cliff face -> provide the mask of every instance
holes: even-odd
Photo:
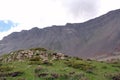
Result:
[[[112,11],[104,15],[86,22],[84,23],[79,23],[71,24],[69,23],[64,26],[55,26],[44,28],[45,29],[34,28],[30,30],[26,30],[19,32],[15,32],[3,38],[4,39],[0,41],[0,54],[16,50],[23,49],[31,48],[36,47],[44,47],[48,49],[56,50],[56,51],[64,53],[75,56],[84,57],[94,57],[100,55],[109,54],[113,52],[120,44],[120,10],[114,10],[116,11]]]

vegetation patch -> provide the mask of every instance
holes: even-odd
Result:
[[[67,64],[68,67],[72,67],[76,69],[80,69],[88,72],[92,72],[95,68],[95,66],[94,66],[88,62],[80,60],[73,61],[75,60],[70,60],[64,63]]]
[[[99,62],[94,60],[86,59],[88,60],[81,59],[77,57],[71,57],[67,55],[60,53],[49,51],[45,49],[45,50],[42,48],[32,48],[34,49],[22,50],[12,52],[9,54],[0,57],[0,80],[120,80],[120,60],[113,61],[108,63],[109,62]]]

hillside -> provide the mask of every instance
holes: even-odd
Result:
[[[84,60],[77,57],[71,57],[61,53],[57,53],[53,51],[47,50],[43,48],[31,48],[33,49],[20,50],[12,52],[8,53],[10,54],[2,55],[0,58],[0,80],[120,80],[120,60],[113,61],[109,62],[100,62],[93,60],[87,59],[89,60]]]
[[[40,29],[36,27],[30,30],[24,30],[20,32],[15,32],[3,38],[4,39],[0,41],[0,53],[2,54],[17,50],[22,49],[24,49],[36,47],[43,47],[48,49],[55,50],[58,52],[66,53],[68,55],[77,56],[85,58],[97,57],[99,56],[112,54],[112,53],[116,51],[114,50],[120,46],[120,36],[119,38],[120,32],[120,10],[118,9],[119,10],[111,11],[108,13],[99,17],[88,21],[83,23],[72,23],[74,24],[69,23],[63,26],[53,26],[41,29]]]

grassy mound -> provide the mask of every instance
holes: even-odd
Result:
[[[1,56],[0,60],[0,80],[120,80],[120,61],[110,62],[109,63],[105,62],[101,62],[90,60],[85,60],[78,58],[74,57],[70,57],[61,53],[57,53],[50,51],[47,50],[43,48],[33,48],[35,49],[21,50],[17,51],[9,53],[9,54]]]

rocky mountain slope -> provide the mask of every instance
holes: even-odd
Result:
[[[0,54],[5,53],[16,50],[23,49],[31,48],[36,47],[43,47],[48,49],[55,50],[59,52],[65,53],[69,55],[77,56],[86,58],[89,57],[89,58],[99,56],[105,55],[109,55],[113,53],[120,45],[120,10],[114,10],[116,11],[112,11],[104,15],[86,22],[82,23],[75,23],[73,24],[69,23],[64,26],[55,26],[49,27],[42,29],[40,29],[36,27],[30,30],[24,30],[20,32],[15,32],[3,38],[4,39],[0,41]]]

